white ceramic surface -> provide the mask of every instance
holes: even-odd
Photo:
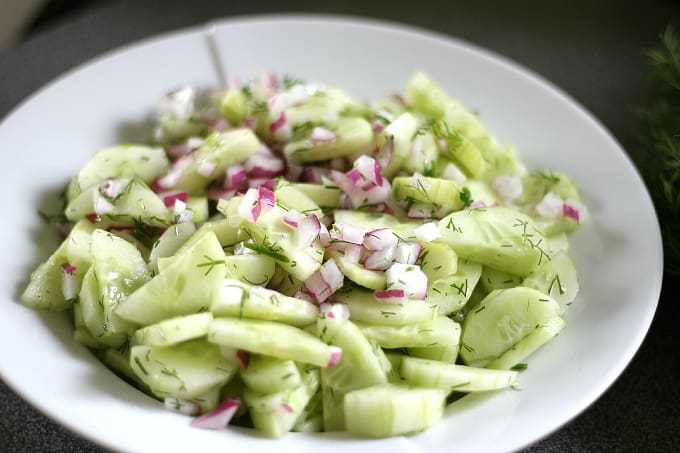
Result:
[[[661,240],[653,206],[636,171],[617,143],[591,115],[546,81],[498,55],[451,38],[410,27],[349,18],[309,16],[267,16],[229,20],[150,39],[99,58],[63,76],[28,99],[0,124],[0,193],[5,194],[0,235],[0,375],[16,392],[63,425],[108,448],[127,451],[284,451],[428,451],[501,451],[522,448],[557,429],[591,404],[614,381],[634,355],[648,329],[659,298],[662,272]],[[521,390],[465,399],[449,408],[442,423],[419,435],[376,441],[354,439],[338,434],[315,435],[291,434],[277,441],[262,439],[245,430],[208,431],[190,428],[186,417],[165,411],[160,404],[121,381],[71,338],[69,321],[64,314],[38,313],[16,303],[29,273],[56,245],[56,238],[39,219],[36,210],[56,201],[55,193],[95,150],[132,136],[166,90],[186,84],[213,87],[220,83],[204,32],[211,28],[222,60],[230,72],[243,76],[262,69],[340,85],[361,100],[400,90],[415,69],[422,69],[481,115],[481,119],[503,142],[514,143],[530,168],[564,169],[578,182],[593,220],[573,236],[572,250],[581,279],[581,292],[566,317],[568,328],[529,360],[529,366],[520,379]]]

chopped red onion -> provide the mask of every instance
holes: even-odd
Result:
[[[495,178],[492,183],[492,187],[495,193],[505,202],[513,202],[521,196],[523,191],[521,177],[517,175],[502,175]]]
[[[385,124],[381,121],[378,119],[373,119],[371,124],[372,124],[373,131],[376,135],[381,133],[384,129],[385,128]]]
[[[248,173],[248,176],[252,178],[269,178],[281,175],[285,169],[285,164],[284,160],[270,155],[255,153],[248,158],[245,163],[245,169]]]
[[[211,130],[220,132],[228,130],[231,128],[231,124],[223,117],[219,117],[213,121],[211,125]]]
[[[428,204],[420,203],[415,203],[411,205],[407,214],[407,217],[417,219],[425,219],[433,217],[433,206]]]
[[[343,350],[339,347],[331,345],[329,347],[330,351],[331,351],[329,360],[328,365],[329,368],[336,366],[340,361],[342,357]]]
[[[318,218],[315,214],[311,214],[302,218],[295,231],[295,243],[297,248],[302,248],[310,246],[319,235],[321,228],[321,224]]]
[[[261,211],[261,204],[259,198],[259,190],[251,188],[246,192],[237,209],[238,215],[245,220],[252,222],[255,222],[259,216]]]
[[[365,155],[361,155],[354,163],[354,168],[360,173],[364,180],[379,186],[383,186],[383,179],[380,164],[374,159]]]
[[[552,192],[548,192],[541,200],[540,202],[535,205],[534,209],[539,216],[549,219],[555,219],[564,214],[563,211],[564,200],[558,195]]]
[[[477,209],[486,207],[488,205],[483,201],[479,200],[472,203],[467,207],[470,209]]]
[[[64,263],[60,266],[62,270],[65,274],[73,274],[77,270],[76,266],[73,265],[67,262],[68,263]]]
[[[258,200],[261,204],[270,208],[275,206],[275,195],[273,191],[265,185],[260,185],[258,191],[259,191],[258,196]]]
[[[417,135],[413,140],[411,148],[410,156],[412,163],[418,163],[421,161],[422,153],[422,148],[423,142],[422,135]]]
[[[313,129],[310,135],[310,140],[315,143],[327,143],[332,142],[338,139],[338,134],[328,129],[316,125]]]
[[[398,241],[397,237],[391,228],[379,228],[367,232],[364,237],[363,244],[366,249],[374,251],[376,250],[380,250],[396,246]]]
[[[246,177],[246,170],[244,166],[240,164],[236,164],[231,166],[227,168],[225,172],[225,176],[224,187],[228,189],[237,189],[241,187],[245,181]]]
[[[94,210],[96,215],[99,216],[112,212],[115,208],[105,197],[101,196],[98,192],[94,192]]]
[[[328,230],[326,226],[322,223],[320,225],[319,237],[321,244],[325,247],[329,246],[331,242],[331,238]]]
[[[350,315],[349,309],[348,305],[341,303],[332,303],[324,302],[319,305],[319,310],[321,314],[329,318],[334,319],[349,319]]]
[[[275,132],[280,128],[286,125],[287,121],[286,117],[285,112],[281,112],[281,113],[276,120],[275,120],[271,123],[269,128],[270,132],[274,133]]]
[[[395,254],[395,260],[397,263],[408,264],[415,264],[419,257],[422,250],[422,246],[416,242],[400,242],[397,246]]]
[[[329,259],[314,274],[305,281],[304,285],[307,291],[314,299],[318,303],[325,301],[336,291],[342,286],[344,280],[344,276],[333,259]]]
[[[257,126],[257,119],[251,116],[248,116],[243,120],[242,127],[251,129],[255,129]]]
[[[588,217],[589,214],[586,206],[583,204],[575,200],[568,199],[564,202],[563,207],[563,214],[579,223],[585,221]]]
[[[344,258],[349,262],[354,263],[358,263],[361,257],[362,250],[361,246],[354,244],[345,243],[346,246],[344,250]]]
[[[358,245],[362,245],[365,234],[365,228],[346,223],[335,222],[329,231],[331,238],[338,241],[347,242]]]
[[[367,255],[365,260],[364,267],[369,270],[376,270],[381,271],[385,270],[391,266],[394,261],[395,251],[396,253],[396,246],[386,248],[371,252]]]
[[[109,178],[104,181],[99,187],[100,194],[108,198],[114,198],[119,195],[124,187],[122,183],[116,180]]]
[[[165,190],[173,188],[184,174],[187,171],[191,168],[194,163],[194,154],[190,153],[185,155],[174,161],[167,173],[163,176],[157,179],[155,183],[160,189]]]
[[[186,203],[188,198],[188,195],[186,191],[168,191],[170,192],[159,193],[158,195],[163,201],[166,207],[174,207],[176,199]]]
[[[65,300],[71,300],[75,298],[78,294],[80,290],[79,282],[77,276],[75,275],[76,267],[69,263],[65,263],[61,265],[62,273],[62,294]]]
[[[380,290],[374,291],[374,296],[379,302],[390,303],[403,303],[407,299],[406,292],[402,289],[390,289],[386,290]]]
[[[237,190],[227,189],[220,189],[213,188],[209,189],[206,195],[209,200],[230,199],[236,194]]]
[[[394,263],[385,273],[387,284],[387,289],[401,289],[405,291],[407,296],[418,299],[425,299],[427,288],[427,278],[418,265],[410,264]]]
[[[229,423],[240,406],[241,402],[240,398],[227,398],[215,409],[197,418],[192,421],[191,426],[200,428],[213,429],[224,429]]]
[[[419,226],[413,231],[417,239],[422,242],[430,242],[441,237],[441,234],[437,226],[434,222],[430,222]]]
[[[237,349],[235,353],[235,355],[240,364],[242,368],[248,368],[250,359],[250,355],[249,351],[241,349]]]
[[[292,413],[293,412],[293,408],[289,405],[286,403],[281,403],[280,406],[283,411],[288,413]]]
[[[184,155],[189,154],[193,150],[198,148],[204,144],[204,140],[199,137],[190,137],[182,143],[168,148],[167,151],[169,155],[175,158],[178,158]]]
[[[207,178],[211,178],[217,168],[217,164],[215,162],[207,161],[203,161],[198,164],[197,173]]]
[[[295,209],[290,209],[283,218],[283,222],[288,225],[294,228],[297,228],[299,224],[304,218],[305,216]]]

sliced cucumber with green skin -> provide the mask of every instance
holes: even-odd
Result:
[[[388,382],[397,383],[403,382],[404,380],[400,373],[401,363],[402,359],[407,356],[404,354],[391,351],[392,352],[386,352],[385,356],[390,363],[391,367],[388,373]]]
[[[338,352],[333,348],[307,332],[289,325],[269,321],[229,318],[216,318],[211,323],[208,334],[208,341],[221,345],[246,350],[254,353],[263,354],[282,359],[288,359],[311,364],[321,367],[333,366]]]
[[[449,245],[438,242],[420,242],[422,248],[416,264],[418,264],[423,272],[428,277],[428,282],[433,281],[453,275],[457,272],[458,260],[456,253]]]
[[[565,173],[548,170],[546,171],[534,171],[529,173],[522,178],[523,191],[518,203],[523,205],[530,204],[539,203],[548,192],[552,192],[564,199],[580,200],[580,194],[573,180]]]
[[[363,287],[375,290],[381,290],[386,288],[386,278],[384,272],[366,269],[361,265],[345,258],[344,253],[336,250],[331,250],[326,253],[334,260],[345,277]]]
[[[303,163],[323,161],[337,157],[366,153],[370,152],[374,145],[374,136],[371,124],[363,118],[351,117],[340,117],[332,130],[337,134],[337,138],[332,141],[315,143],[307,139],[291,142],[284,146],[283,152],[287,159],[293,162]]]
[[[348,320],[336,318],[320,317],[317,324],[318,335],[324,341],[342,348],[343,354],[339,363],[334,367],[321,370],[324,426],[326,431],[334,431],[344,429],[343,397],[346,392],[356,389],[387,382],[387,374],[380,356],[376,354],[377,350],[355,324]]]
[[[437,314],[437,305],[421,300],[411,300],[398,304],[388,304],[377,300],[372,292],[360,289],[354,289],[349,291],[334,294],[332,299],[336,302],[347,304],[352,320],[369,324],[393,326],[400,326],[434,320]]]
[[[172,396],[185,399],[190,399],[205,393],[214,388],[226,384],[234,375],[236,371],[236,366],[222,355],[218,347],[203,340],[195,340],[167,347],[141,345],[133,346],[130,350],[130,365],[139,379],[145,383],[156,396],[161,397]]]
[[[470,191],[470,203],[482,203],[486,206],[492,206],[500,202],[500,201],[489,185],[484,182],[477,180],[467,180],[463,185]]]
[[[559,252],[551,257],[551,259],[545,261],[533,272],[522,281],[522,286],[533,288],[542,292],[554,298],[559,303],[561,310],[561,314],[565,312],[575,299],[579,288],[576,268],[573,261],[566,252]]]
[[[241,378],[248,388],[256,392],[264,394],[269,394],[297,388],[302,384],[302,378],[294,361],[277,359],[266,356],[251,354],[248,362],[248,366],[239,371]]]
[[[247,115],[248,109],[248,100],[242,89],[229,89],[224,93],[219,106],[221,114],[226,117],[231,124],[241,124]]]
[[[226,219],[204,222],[194,234],[179,247],[172,257],[176,257],[181,255],[203,237],[206,233],[210,232],[214,233],[221,245],[225,249],[233,246],[246,238],[238,226],[234,226]]]
[[[359,324],[362,332],[367,338],[375,340],[381,347],[391,349],[410,347],[439,347],[450,346],[457,349],[460,337],[461,330],[459,324],[446,317],[441,316],[432,321],[415,324],[410,324],[403,326],[375,326]]]
[[[247,388],[244,392],[244,399],[250,413],[255,428],[260,432],[269,437],[276,438],[280,437],[291,430],[302,414],[309,401],[317,391],[319,386],[319,373],[317,369],[307,368],[300,373],[302,377],[302,384],[295,388],[272,394],[260,394]]]
[[[522,362],[566,327],[566,323],[563,318],[557,316],[536,327],[537,328],[505,352],[499,357],[486,364],[486,368],[504,370],[511,369]]]
[[[118,316],[136,324],[147,325],[169,318],[208,310],[214,298],[219,297],[225,275],[224,254],[222,248],[213,232],[207,232],[202,238],[182,254],[172,259],[172,262],[151,280],[129,296],[125,301],[118,305],[115,311]]]
[[[203,196],[189,196],[186,203],[186,208],[193,211],[193,215],[191,219],[192,222],[199,223],[207,221],[209,217],[209,206],[207,197]]]
[[[311,183],[289,183],[290,186],[303,193],[313,201],[324,213],[329,210],[338,208],[340,205],[340,195],[341,191],[338,187]]]
[[[103,230],[97,230],[93,231],[91,246],[92,266],[85,276],[80,294],[80,307],[84,324],[92,335],[100,342],[112,347],[116,347],[123,343],[134,329],[133,325],[117,315],[116,308],[131,294],[151,279],[150,273],[137,248],[123,239]]]
[[[350,392],[345,395],[345,422],[347,430],[351,433],[374,438],[402,435],[421,431],[438,422],[442,417],[447,392],[439,389],[411,388],[405,385],[389,383],[370,387]]]
[[[284,295],[275,290],[251,285],[234,280],[226,279],[223,284],[220,296],[214,300],[210,307],[211,312],[217,316],[223,316],[258,319],[268,321],[276,321],[295,326],[305,326],[315,322],[319,312],[318,307],[314,304],[308,301]]]
[[[76,223],[58,249],[44,262],[39,265],[31,274],[28,285],[20,297],[22,302],[30,307],[38,309],[62,310],[69,309],[73,304],[73,300],[65,300],[62,286],[62,280],[64,272],[61,266],[67,263],[75,266],[74,274],[76,279],[80,282],[91,265],[90,251],[91,235],[95,228],[89,220],[83,220]]]
[[[166,227],[172,222],[170,212],[161,199],[139,178],[116,178],[110,183],[120,189],[115,189],[118,193],[112,197],[108,197],[102,194],[99,186],[93,186],[87,189],[69,203],[64,212],[67,219],[74,222],[98,212],[100,218],[104,223],[116,225],[131,225],[135,223],[143,223],[147,225],[158,227]]]
[[[490,292],[497,289],[507,289],[522,284],[523,279],[515,275],[484,266],[482,269],[482,273],[480,279],[480,283],[486,292]],[[549,261],[550,260],[544,260],[539,268]]]
[[[287,181],[279,180],[275,191],[276,203],[287,211],[293,209],[303,214],[308,215],[314,214],[320,219],[324,217],[324,212],[314,200],[303,191],[300,190],[295,186]]]
[[[215,132],[206,137],[203,145],[190,155],[185,156],[189,161],[188,168],[177,175],[176,181],[171,185],[172,189],[184,190],[191,194],[197,194],[203,191],[209,182],[222,175],[226,167],[243,161],[256,152],[262,147],[262,143],[251,129],[244,128],[221,132]],[[215,165],[211,176],[205,176],[198,171],[204,164]]]
[[[460,354],[465,363],[471,366],[483,367],[491,361],[497,358],[532,332],[538,326],[559,315],[560,311],[559,305],[554,299],[534,289],[522,287],[515,287],[491,292],[473,309],[468,313],[463,324]]]
[[[160,322],[143,328],[136,331],[132,338],[132,343],[152,346],[167,346],[202,337],[206,335],[208,330],[209,325],[213,318],[212,313],[206,312],[169,319]]]
[[[156,148],[140,145],[120,145],[100,150],[95,153],[69,184],[67,191],[67,201],[71,201],[83,192],[109,178],[136,177],[148,184],[156,178],[166,172],[169,164],[165,152],[162,148]]]
[[[240,280],[253,285],[266,286],[274,275],[276,263],[273,259],[265,255],[255,254],[247,254],[245,255],[234,255],[225,257],[226,273],[227,278]]]
[[[451,246],[459,256],[505,272],[524,277],[536,269],[544,259],[548,259],[545,238],[531,218],[510,208],[499,206],[458,211],[442,219],[439,223],[439,229],[442,235],[441,240]]]
[[[108,367],[117,374],[135,383],[143,390],[148,393],[149,390],[145,383],[137,376],[130,363],[130,353],[129,348],[108,348],[106,349],[95,351],[96,356]]]
[[[420,129],[413,138],[413,142],[410,156],[403,161],[401,168],[410,174],[418,172],[427,176],[439,177],[438,168],[439,153],[439,149],[435,138],[431,131]],[[417,146],[420,149],[419,153],[414,153],[413,149]],[[416,141],[421,142],[416,146]]]
[[[193,222],[186,222],[170,226],[159,238],[154,245],[149,256],[149,266],[154,272],[158,272],[158,267],[157,263],[159,258],[165,258],[174,255],[177,251],[197,230]]]
[[[472,294],[481,276],[482,266],[481,264],[463,259],[459,260],[456,273],[450,276],[428,282],[428,287],[426,301],[429,303],[436,304],[439,315],[447,315],[459,311],[465,306]]]
[[[465,201],[461,199],[461,193],[462,187],[456,182],[451,180],[421,176],[400,176],[394,178],[392,182],[393,195],[396,200],[412,203],[426,204],[436,207],[444,215],[460,209],[465,205]]]
[[[469,392],[488,391],[506,388],[514,385],[517,381],[519,375],[518,371],[495,370],[465,366],[411,357],[404,357],[401,363],[400,373],[410,384],[421,387],[438,388],[460,392]]]

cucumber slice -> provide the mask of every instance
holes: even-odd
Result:
[[[192,222],[199,223],[207,221],[209,217],[209,205],[207,197],[203,196],[189,196],[186,203],[186,208],[193,211],[193,216],[191,219]]]
[[[314,200],[304,192],[300,190],[294,185],[283,180],[279,180],[275,191],[276,203],[287,211],[293,209],[306,215],[314,214],[320,219],[324,217],[324,212]]]
[[[222,284],[225,277],[224,254],[222,248],[213,232],[208,232],[185,252],[173,259],[171,263],[150,281],[133,293],[115,309],[116,314],[125,320],[142,325],[148,325],[169,318],[208,310],[213,299],[219,297]]]
[[[361,265],[355,262],[346,259],[343,252],[335,250],[331,250],[327,252],[330,257],[334,259],[342,273],[350,280],[363,287],[375,290],[381,290],[386,288],[386,277],[384,272],[366,269]]]
[[[203,237],[207,232],[213,232],[224,249],[232,247],[237,243],[245,239],[245,237],[238,226],[232,225],[230,221],[226,219],[204,222],[197,231],[177,249],[174,256],[180,256]]]
[[[343,399],[346,392],[376,384],[387,382],[387,376],[381,356],[382,351],[368,340],[358,327],[350,321],[337,318],[320,317],[317,324],[318,335],[324,341],[342,348],[343,354],[339,363],[334,368],[326,368],[321,371],[324,427],[326,431],[344,430],[345,426],[344,420]]]
[[[518,286],[522,283],[523,279],[515,275],[494,269],[487,266],[483,266],[480,281],[481,285],[486,292],[490,292],[497,289],[505,289]],[[539,268],[545,265],[548,260],[544,260]]]
[[[459,260],[456,273],[448,277],[442,278],[438,280],[428,280],[428,287],[426,301],[432,304],[436,304],[439,315],[447,315],[461,310],[467,303],[479,281],[483,265],[462,259]]]
[[[387,437],[413,433],[421,431],[438,422],[442,417],[447,392],[437,389],[411,388],[404,385],[390,383],[370,387],[350,392],[345,395],[345,422],[347,429],[350,433],[371,437]]]
[[[166,258],[174,255],[177,251],[196,231],[195,223],[189,222],[176,224],[169,227],[158,239],[153,246],[149,256],[149,267],[156,273],[159,271],[158,266],[158,258]]]
[[[225,279],[220,296],[214,300],[210,307],[211,312],[217,316],[243,317],[269,321],[276,321],[295,326],[304,326],[314,323],[319,313],[318,307],[309,301],[283,295],[277,291],[261,287],[249,285],[238,281]]]
[[[140,345],[134,346],[130,349],[130,364],[138,378],[146,384],[156,396],[163,398],[169,396],[185,399],[190,399],[203,394],[214,388],[226,384],[234,375],[236,371],[235,365],[223,356],[218,347],[203,340],[195,340],[168,347]]]
[[[228,89],[225,93],[220,102],[220,111],[222,115],[226,117],[231,124],[241,124],[247,115],[248,110],[247,105],[248,100],[242,89]]]
[[[401,364],[400,373],[410,384],[421,387],[438,388],[460,392],[472,392],[498,390],[512,386],[517,382],[519,373],[515,371],[497,370],[478,368],[411,357],[403,357]]]
[[[447,363],[454,363],[457,361],[459,350],[459,344],[442,347],[435,346],[433,347],[411,347],[407,348],[408,355],[410,356]]]
[[[440,316],[431,321],[415,324],[410,324],[403,326],[375,326],[359,324],[362,332],[366,337],[377,342],[381,347],[391,349],[410,347],[451,347],[457,350],[459,342],[461,329],[459,324],[446,317]]]
[[[93,186],[85,190],[68,204],[64,212],[67,219],[74,222],[83,219],[96,212],[103,221],[115,225],[132,225],[141,223],[157,227],[167,227],[171,222],[171,217],[164,203],[140,178],[114,178],[111,184],[120,187],[120,192],[113,198],[102,195],[99,186]]]
[[[91,246],[92,266],[85,276],[80,294],[80,307],[84,324],[89,332],[100,342],[115,348],[127,340],[127,334],[135,330],[131,324],[118,316],[115,309],[131,294],[151,279],[150,274],[145,263],[136,247],[124,240],[108,232],[98,229],[93,232]]]
[[[413,231],[416,227],[421,226],[421,222],[405,219],[398,219],[392,215],[360,211],[340,210],[335,210],[334,215],[335,223],[345,223],[354,225],[365,228],[368,232],[374,229],[387,228],[391,228],[403,241],[416,241]]]
[[[324,432],[323,419],[322,391],[317,391],[312,397],[304,409],[291,429],[292,431],[309,433],[316,432]]]
[[[538,326],[559,315],[560,311],[559,304],[552,298],[534,289],[522,287],[516,287],[507,289],[493,291],[482,300],[479,305],[468,313],[463,324],[460,354],[465,363],[471,366],[483,367],[489,362],[497,358],[533,331]]]
[[[559,252],[544,262],[539,267],[522,281],[522,286],[533,288],[552,297],[559,303],[562,315],[572,303],[575,298],[579,288],[576,268],[573,261],[566,252]]]
[[[206,138],[204,144],[190,155],[186,157],[189,161],[187,168],[177,175],[177,180],[172,188],[186,191],[190,194],[197,194],[203,191],[209,182],[222,175],[226,167],[245,160],[261,148],[262,144],[252,130],[245,128],[221,132],[214,132]],[[214,164],[215,168],[210,177],[205,176],[198,171],[201,165],[206,163]]]
[[[338,138],[332,141],[315,143],[307,139],[290,142],[284,146],[283,153],[289,161],[300,163],[317,162],[339,157],[366,153],[370,152],[374,145],[374,136],[371,124],[363,118],[340,117],[333,129]]]
[[[317,369],[309,368],[304,368],[301,372],[302,384],[296,388],[277,393],[263,395],[246,388],[244,392],[244,398],[249,410],[255,429],[269,437],[277,438],[290,431],[300,417],[312,397],[317,391],[319,384],[319,374]]]
[[[537,228],[531,218],[510,208],[498,206],[460,211],[451,214],[439,221],[439,229],[442,235],[441,240],[451,246],[459,256],[514,275],[525,276],[531,273],[544,259],[548,259],[542,232]]]
[[[437,212],[441,215],[445,215],[449,213],[460,209],[465,205],[465,201],[461,197],[461,193],[462,187],[456,182],[451,180],[421,176],[400,176],[394,178],[392,182],[393,194],[394,198],[399,201],[404,201],[410,204],[415,203],[431,205],[437,208]]]
[[[65,300],[62,286],[63,271],[61,267],[65,262],[75,266],[75,278],[80,282],[91,265],[90,251],[91,235],[95,228],[88,220],[83,220],[76,223],[59,247],[46,261],[42,263],[31,273],[28,285],[20,297],[22,302],[30,307],[38,309],[64,310],[73,306],[73,300]]]
[[[208,334],[208,341],[233,348],[243,349],[254,353],[263,354],[282,359],[288,359],[316,365],[320,367],[327,367],[334,356],[334,349],[312,335],[300,329],[284,324],[268,321],[226,318],[216,318],[211,323]]]
[[[297,388],[302,384],[302,378],[295,363],[291,360],[283,360],[259,355],[251,354],[247,367],[240,370],[240,374],[241,378],[248,388],[256,392],[263,394],[270,394]]]
[[[335,302],[348,304],[350,316],[353,321],[363,322],[368,324],[394,326],[400,326],[434,320],[437,314],[437,305],[429,303],[428,301],[414,300],[399,304],[389,304],[377,301],[372,292],[360,289],[353,289],[346,292],[336,293],[332,296]]]
[[[333,186],[308,183],[289,183],[291,187],[304,194],[312,200],[324,213],[337,208],[340,206],[340,188]]]
[[[274,275],[276,267],[276,262],[271,258],[265,255],[255,254],[248,254],[244,255],[235,255],[225,257],[226,275],[227,279],[234,279],[242,281],[252,285],[262,286],[266,286]]]
[[[541,325],[536,327],[535,330],[522,339],[496,359],[493,360],[486,365],[486,368],[503,370],[510,369],[520,363],[536,351],[544,344],[557,335],[562,329],[566,327],[566,323],[561,317],[557,316],[547,321]]]
[[[165,320],[138,330],[134,334],[132,338],[133,344],[139,344],[151,346],[168,346],[205,336],[207,334],[209,325],[213,318],[212,313],[199,313],[197,314],[189,315]]]
[[[115,146],[97,151],[79,172],[70,182],[67,191],[67,201],[70,202],[83,192],[109,178],[124,178],[137,177],[148,185],[157,177],[165,173],[168,167],[168,161],[165,152],[162,148],[156,148],[140,145],[127,145]]]
[[[449,245],[438,242],[420,242],[422,248],[416,264],[418,264],[427,277],[429,282],[451,276],[457,272],[458,259],[456,253]]]

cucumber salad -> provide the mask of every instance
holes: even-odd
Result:
[[[168,93],[159,102],[157,120],[150,143],[122,144],[97,151],[65,187],[63,212],[55,217],[66,238],[58,249],[33,272],[21,300],[30,307],[71,312],[75,338],[123,378],[173,411],[192,416],[192,426],[223,430],[228,424],[251,427],[266,437],[280,437],[291,431],[313,432],[346,430],[357,436],[382,437],[421,432],[441,419],[445,405],[469,392],[484,392],[518,386],[529,356],[565,328],[563,316],[579,291],[567,236],[589,218],[575,184],[566,174],[552,170],[527,170],[513,147],[498,142],[475,114],[420,71],[407,81],[403,93],[361,103],[338,88],[265,73],[241,82],[233,78],[225,90],[204,92],[190,86]]]

